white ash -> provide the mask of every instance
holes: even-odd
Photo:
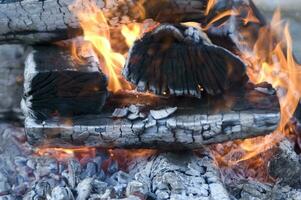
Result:
[[[146,114],[141,111],[141,110],[143,107],[143,105],[130,105],[129,107],[117,108],[116,108],[112,114],[112,117],[117,118],[126,118],[131,121],[133,121],[139,119],[144,119],[148,116]]]
[[[103,152],[97,153],[96,157],[80,160],[73,158],[66,161],[60,161],[56,159],[45,156],[41,157],[34,155],[34,150],[25,141],[24,128],[17,128],[8,124],[0,124],[0,199],[29,199],[66,200],[98,199],[96,197],[117,199],[130,198],[126,196],[126,189],[130,181],[132,181],[132,176],[125,172],[120,170],[117,161],[112,161],[108,168],[106,173],[101,167],[106,160],[110,157]],[[86,164],[81,164],[81,162],[86,162]],[[130,196],[133,200],[133,195]]]

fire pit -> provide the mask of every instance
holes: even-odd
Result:
[[[8,61],[17,58],[24,64],[24,75],[12,84],[3,83],[4,91],[8,91],[18,84],[23,88],[21,104],[22,116],[19,109],[4,108],[0,116],[8,121],[0,123],[0,199],[59,199],[63,200],[108,199],[223,199],[301,199],[301,172],[300,149],[298,108],[301,89],[299,82],[300,65],[295,61],[288,26],[281,22],[280,13],[276,12],[272,21],[268,22],[251,0],[169,0],[147,1],[143,0],[105,1],[100,0],[86,1],[49,0],[39,1],[24,0],[19,2],[4,1],[0,3],[0,10],[4,18],[0,23],[0,43],[18,43],[28,46],[18,51],[9,51]]]

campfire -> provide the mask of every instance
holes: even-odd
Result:
[[[64,200],[107,199],[248,199],[299,199],[301,195],[301,163],[299,154],[301,149],[299,114],[301,87],[299,81],[301,67],[297,62],[293,52],[293,41],[288,23],[281,18],[281,10],[276,10],[271,21],[267,20],[251,0],[163,0],[151,1],[143,0],[129,1],[77,0],[73,1],[61,0],[33,1],[26,0],[16,3],[0,2],[0,11],[8,19],[0,22],[0,42],[5,43],[21,43],[29,46],[24,52],[24,69],[23,94],[21,102],[22,115],[19,127],[3,123],[0,160],[0,199],[60,199]],[[17,20],[11,15],[14,9],[18,12]]]

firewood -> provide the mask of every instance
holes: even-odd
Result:
[[[23,91],[23,69],[24,61],[26,57],[26,53],[27,48],[23,46],[19,45],[1,45],[0,48],[0,97],[0,119],[16,120],[23,119],[23,115],[20,106],[20,102],[22,97]]]
[[[84,63],[80,64],[70,55],[70,50],[53,46],[36,46],[28,56],[25,63],[25,70],[24,77],[25,81],[24,86],[24,96],[22,102],[22,108],[25,116],[30,116],[36,119],[46,119],[52,116],[69,116],[87,114],[94,114],[99,113],[106,100],[107,95],[107,79],[103,73],[99,70],[99,63],[95,56],[91,55],[87,55],[82,58]]]
[[[137,40],[131,50],[123,73],[127,80],[136,85],[138,91],[150,91],[156,94],[162,95],[167,94],[179,96],[193,96],[201,98],[204,93],[215,95],[221,94],[227,90],[243,86],[247,80],[246,67],[242,60],[224,48],[212,44],[205,33],[195,28],[178,25],[163,24],[145,35],[142,39]]]
[[[155,199],[163,200],[164,199],[201,199],[224,200],[230,200],[229,195],[221,179],[220,173],[215,164],[215,161],[209,153],[206,151],[197,155],[191,152],[166,153],[162,152],[147,159],[143,159],[133,163],[129,173],[136,179],[128,183],[127,194],[133,194],[137,193],[144,194],[148,192],[154,195]]]
[[[75,1],[71,0],[49,0],[45,1],[33,0],[16,0],[14,1],[1,1],[0,6],[0,43],[4,43],[11,42],[36,44],[63,40],[82,33],[81,27],[77,18],[69,6]],[[240,6],[247,4],[250,1],[241,0],[237,1],[231,0],[218,0],[210,12],[206,13],[208,0],[158,0],[154,1],[140,0],[134,0],[116,1],[112,4],[113,1],[95,0],[97,7],[101,9],[106,15],[110,24],[114,26],[135,21],[141,22],[147,18],[151,18],[160,22],[172,22],[191,21],[200,22],[204,25],[218,14],[226,10],[232,9],[234,4]],[[79,0],[78,5],[84,6],[87,5],[85,0]],[[80,6],[77,10],[82,9]],[[145,12],[141,9],[144,8]]]
[[[161,104],[158,100],[154,105],[140,105],[145,100],[136,95],[127,105],[123,105],[124,98],[118,98],[122,106],[119,107],[117,103],[113,104],[111,109],[107,104],[100,115],[93,115],[68,118],[52,118],[45,120],[35,120],[29,117],[25,120],[25,124],[27,137],[30,143],[36,146],[74,147],[81,146],[98,146],[106,148],[144,148],[173,149],[177,150],[182,149],[195,149],[207,144],[218,143],[231,140],[248,138],[271,133],[277,128],[280,119],[278,98],[275,93],[266,93],[256,90],[257,86],[252,86],[250,84],[246,90],[237,90],[219,97],[209,97],[201,99],[181,98],[168,99],[164,98]],[[136,114],[144,113],[145,117],[139,117],[134,120],[128,119],[128,115],[135,109],[128,109],[133,104],[141,106]],[[127,112],[122,111],[114,112],[116,108],[123,108]],[[107,100],[108,103],[113,102],[114,96]]]
[[[62,40],[71,37],[75,33],[80,33],[81,28],[77,18],[72,11],[72,8],[76,10],[84,9],[87,4],[84,0],[79,0],[76,8],[73,7],[74,0],[49,0],[45,1],[33,0],[18,0],[13,2],[7,1],[1,1],[0,6],[0,42],[16,42],[20,41],[30,43],[37,43]],[[116,1],[94,0],[95,4],[103,11],[107,17],[110,24],[115,25],[131,22],[144,20],[146,18],[153,18],[159,21],[167,21],[182,20],[189,21],[193,20],[198,21],[203,17],[204,5],[204,1],[192,0],[164,0],[156,1],[134,0]]]

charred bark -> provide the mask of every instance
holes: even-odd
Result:
[[[114,116],[112,116],[113,110],[105,109],[101,115],[97,115],[68,118],[59,118],[40,121],[27,118],[25,123],[27,136],[31,144],[38,146],[41,145],[68,147],[81,146],[99,146],[107,148],[147,148],[170,149],[192,149],[199,148],[206,144],[218,143],[230,140],[248,138],[271,133],[277,128],[280,117],[278,100],[275,93],[271,94],[261,93],[268,91],[264,88],[249,87],[246,91],[235,92],[221,97],[198,100],[194,99],[177,99],[176,102],[181,102],[183,105],[174,103],[170,100],[166,100],[165,104],[161,106],[170,107],[176,106],[177,110],[173,109],[164,109],[160,110],[160,107],[154,107],[150,109],[148,105],[141,106],[142,114],[131,108],[124,108],[132,111],[129,115],[127,111],[122,114],[114,112]],[[132,105],[138,102],[132,101]],[[109,98],[108,102],[112,102]]]
[[[210,41],[204,32],[196,28],[179,25],[163,24],[154,30],[135,42],[129,54],[124,70],[124,76],[132,83],[137,86],[137,90],[142,92],[149,91],[160,95],[167,94],[179,96],[194,96],[200,98],[206,93],[212,95],[218,95],[223,93],[227,90],[244,86],[248,79],[246,73],[246,67],[243,61],[226,49],[215,45]]]
[[[28,56],[25,63],[25,69],[24,96],[22,102],[22,108],[25,115],[33,118],[43,120],[55,116],[69,116],[87,114],[94,114],[99,113],[106,100],[107,95],[107,80],[104,74],[100,71],[98,62],[95,55],[84,55],[82,65],[73,59],[69,52],[71,50],[61,48],[54,46],[40,46],[35,48]]]
[[[155,199],[161,200],[170,199],[201,199],[224,200],[229,200],[230,198],[228,193],[223,184],[218,170],[212,157],[207,153],[201,153],[200,155],[196,155],[190,152],[180,152],[176,153],[160,153],[147,160],[140,160],[135,163],[130,171],[136,179],[128,184],[127,193],[132,194],[138,194],[136,193],[144,194],[148,192],[154,194]]]
[[[69,6],[75,1],[71,0],[49,0],[45,1],[33,0],[25,0],[21,1],[17,1],[9,2],[5,1],[0,4],[0,42],[15,42],[20,41],[30,43],[37,43],[62,40],[72,36],[67,33],[74,33],[80,31],[80,26],[77,18],[72,11],[72,8],[78,10],[87,9],[85,0],[80,0],[75,7]],[[189,0],[181,0],[155,1],[155,3],[148,1],[137,0],[113,1],[95,0],[96,6],[103,11],[109,20],[108,20],[111,25],[115,25],[132,21],[140,21],[146,18],[152,18],[161,21],[189,21],[194,20],[199,21],[203,16],[204,7],[205,1]],[[144,7],[145,11],[144,13],[142,7]]]
[[[39,43],[58,41],[73,37],[76,34],[82,34],[79,22],[76,16],[72,13],[70,5],[75,1],[71,0],[49,0],[45,1],[33,0],[3,1],[0,4],[0,43],[14,42]],[[163,1],[165,0],[154,1],[132,0],[118,1],[118,3],[107,3],[103,0],[95,0],[97,5],[106,15],[110,24],[115,25],[126,23],[133,21],[142,21],[147,18],[151,18],[160,22],[177,22],[190,21],[201,22],[202,26],[208,24],[218,13],[238,7],[251,4],[243,0],[238,1],[228,0],[218,0],[211,10],[207,14],[207,0],[173,0]],[[224,31],[214,30],[218,32],[209,31],[216,42],[225,41],[225,37],[230,42],[228,33],[229,27]],[[77,9],[86,9],[84,0],[82,0],[76,5],[80,5]],[[224,19],[216,23],[217,27],[225,21]],[[238,15],[237,19],[241,19],[246,14],[242,14],[243,16]],[[142,6],[146,12],[141,12]],[[243,30],[245,28],[240,24]]]

